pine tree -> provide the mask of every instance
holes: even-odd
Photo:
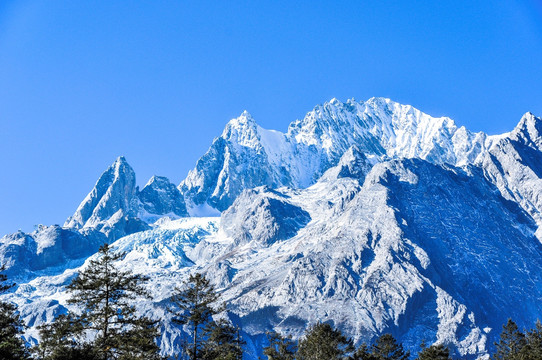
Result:
[[[87,268],[80,272],[67,288],[72,297],[67,301],[82,310],[81,314],[69,313],[65,317],[60,317],[52,324],[41,329],[42,342],[40,343],[41,353],[51,358],[61,348],[63,352],[74,353],[88,352],[89,356],[97,356],[99,360],[122,359],[160,359],[158,353],[159,349],[154,340],[160,335],[156,322],[137,315],[133,302],[141,298],[150,297],[142,285],[149,278],[139,275],[135,275],[130,272],[117,269],[114,263],[124,257],[125,253],[113,253],[107,243],[99,249],[99,258],[91,260]],[[92,342],[86,341],[90,337],[94,337]]]
[[[449,349],[442,344],[438,344],[427,347],[423,341],[421,345],[421,350],[418,354],[417,360],[451,360],[450,353]]]
[[[70,359],[91,360],[100,360],[97,353],[91,345],[83,343],[74,333],[78,332],[82,332],[82,323],[75,322],[71,314],[62,314],[57,317],[54,322],[39,326],[41,340],[38,346],[32,349],[38,359],[43,360],[66,360]]]
[[[364,343],[359,347],[358,347],[354,353],[350,358],[350,360],[378,360],[376,356],[371,352],[368,346]]]
[[[402,344],[397,343],[396,339],[390,334],[382,334],[371,347],[372,353],[377,359],[382,360],[408,360],[410,353],[404,351]]]
[[[280,333],[276,332],[269,332],[266,334],[269,342],[269,345],[263,349],[263,354],[266,355],[268,360],[294,360],[297,349],[296,343],[289,337],[283,337]]]
[[[495,343],[496,347],[496,352],[493,356],[493,359],[498,360],[509,360],[522,359],[521,354],[524,348],[527,344],[525,334],[521,332],[518,328],[517,324],[510,319],[508,319],[507,323],[503,327],[500,338],[499,342]]]
[[[27,359],[29,355],[28,351],[21,337],[20,337],[23,331],[23,325],[21,319],[16,313],[17,307],[13,304],[5,302],[0,302],[0,359],[14,359],[12,360]],[[3,265],[0,269],[0,294],[5,292],[14,286],[16,284],[4,284],[7,280],[6,274],[1,273],[6,269]]]
[[[309,328],[304,338],[300,341],[296,357],[299,360],[334,360],[343,359],[349,353],[353,351],[352,341],[344,336],[340,330],[333,329],[328,323],[317,323]]]
[[[523,348],[522,353],[521,351],[524,360],[538,360],[542,359],[542,323],[538,320],[536,323],[535,328],[528,331],[526,339],[528,344]]]
[[[206,278],[201,274],[197,273],[190,276],[183,289],[176,289],[176,293],[171,298],[173,304],[177,309],[172,311],[174,316],[172,320],[176,323],[189,326],[192,333],[192,340],[186,351],[193,360],[199,359],[203,340],[203,330],[207,325],[213,321],[212,316],[217,314],[224,310],[224,307],[219,307],[214,304],[220,299],[214,288]]]
[[[208,323],[203,332],[203,335],[205,339],[202,343],[201,352],[201,360],[242,360],[243,351],[242,347],[245,343],[241,338],[239,328],[232,325],[224,319],[220,319],[219,321]]]

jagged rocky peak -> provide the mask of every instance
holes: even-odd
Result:
[[[257,125],[251,114],[248,111],[244,110],[240,116],[229,121],[226,126],[221,136],[223,138],[243,146],[253,147],[259,145],[259,138]]]
[[[516,127],[509,133],[491,137],[492,141],[491,145],[480,160],[477,165],[483,168],[486,178],[496,185],[503,197],[517,203],[534,218],[539,227],[537,235],[542,242],[542,198],[540,194],[542,190],[542,120],[530,113],[526,113]]]
[[[384,98],[372,98],[364,102],[358,102],[353,99],[344,102],[334,99],[317,106],[302,119],[291,123],[286,133],[262,129],[247,112],[229,122],[221,136],[215,139],[207,153],[197,161],[196,166],[179,186],[187,201],[190,210],[207,204],[221,211],[229,207],[240,193],[245,189],[266,185],[275,188],[282,186],[305,188],[313,184],[330,168],[337,165],[344,153],[354,145],[367,157],[374,157],[380,161],[392,158],[421,158],[437,164],[465,165],[474,162],[487,147],[485,134],[471,132],[464,128],[458,128],[452,120],[446,117],[434,118],[408,105],[403,105]]]
[[[101,175],[94,187],[79,206],[75,213],[66,221],[65,226],[72,228],[94,227],[98,224],[109,219],[119,211],[127,215],[134,215],[134,201],[136,198],[136,182],[135,173],[124,157],[121,156]]]
[[[122,155],[102,174],[94,187],[79,206],[75,213],[65,222],[64,227],[75,229],[89,229],[102,231],[111,241],[130,233],[143,230],[149,227],[137,218],[138,202],[135,172]]]
[[[533,115],[531,112],[526,112],[528,113],[524,114],[520,121],[513,131],[511,132],[510,136],[512,140],[520,141],[527,145],[535,148],[539,150],[541,149],[542,139],[542,119]]]
[[[140,205],[139,216],[144,219],[149,218],[150,221],[154,222],[150,218],[157,219],[163,215],[167,215],[171,217],[184,217],[188,215],[184,198],[180,192],[174,184],[170,182],[168,178],[160,176],[153,176],[138,194]]]
[[[245,111],[237,118],[230,121],[226,126],[221,136],[214,139],[210,148],[198,161],[195,168],[190,171],[186,179],[179,185],[179,189],[183,194],[192,213],[197,213],[203,205],[207,204],[220,211],[226,210],[243,190],[263,185],[268,185],[272,187],[276,187],[281,185],[280,177],[289,176],[286,171],[279,175],[269,160],[269,156],[261,142],[261,133],[266,131],[256,125],[249,113]]]

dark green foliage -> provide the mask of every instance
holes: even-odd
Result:
[[[508,360],[523,359],[522,351],[527,344],[527,341],[524,333],[519,330],[515,322],[510,319],[503,327],[500,338],[499,342],[495,343],[496,347],[496,352],[493,356],[493,359],[498,360]]]
[[[68,302],[76,305],[83,310],[81,314],[69,314],[65,316],[58,317],[55,323],[42,327],[40,334],[42,339],[38,351],[44,359],[64,359],[64,354],[83,353],[90,358],[97,356],[100,360],[119,359],[160,359],[158,353],[159,349],[154,340],[160,335],[156,322],[144,317],[137,316],[135,308],[132,304],[135,300],[149,296],[142,284],[146,281],[146,277],[119,270],[114,266],[114,262],[120,260],[125,254],[111,252],[108,244],[104,244],[99,251],[99,258],[91,261],[86,269],[80,272],[67,288],[72,296]],[[87,341],[89,334],[93,334],[95,339],[91,342]]]
[[[300,340],[296,358],[299,360],[329,360],[342,359],[346,357],[346,355],[354,350],[351,340],[345,337],[340,330],[334,329],[327,323],[317,323],[309,328],[304,338]]]
[[[80,323],[74,321],[70,315],[60,315],[53,323],[40,326],[40,330],[41,342],[33,350],[38,359],[49,360],[101,360],[102,359],[92,345],[83,343],[72,334],[75,332],[82,332],[82,327]]]
[[[29,355],[23,341],[20,336],[23,330],[23,324],[16,312],[17,309],[15,305],[7,302],[0,302],[0,359],[11,359],[16,360],[23,359],[27,359]],[[8,290],[14,286],[14,284],[5,284],[7,278],[4,274],[0,273],[0,294]],[[1,272],[5,269],[2,265],[0,272]]]
[[[358,348],[350,358],[350,360],[377,360],[378,358],[369,350],[368,346],[364,343]]]
[[[537,321],[534,329],[531,329],[527,334],[527,344],[523,351],[524,359],[527,360],[537,360],[542,359],[542,323],[539,321]]]
[[[418,354],[417,360],[451,360],[450,353],[449,349],[442,344],[432,345],[426,348],[425,342],[422,341],[421,350]]]
[[[208,323],[203,332],[205,340],[203,341],[201,351],[201,360],[241,360],[243,355],[242,347],[245,343],[241,338],[239,332],[239,328],[233,326],[225,320],[222,319],[216,322],[212,322]]]
[[[382,360],[407,360],[411,354],[408,352],[405,353],[402,344],[397,343],[396,339],[390,334],[382,334],[371,347],[372,353],[377,359]]]
[[[296,343],[289,337],[283,337],[280,333],[276,332],[268,332],[266,335],[270,345],[263,349],[263,354],[266,355],[268,360],[294,360],[297,349]]]
[[[176,293],[171,300],[178,310],[172,310],[174,316],[173,321],[179,324],[188,325],[192,332],[192,339],[186,351],[189,355],[191,359],[199,359],[203,341],[203,329],[210,323],[212,323],[212,316],[220,312],[224,309],[213,306],[218,300],[218,295],[211,284],[202,274],[197,273],[190,276],[183,289],[176,289]]]
[[[76,359],[99,359],[97,353],[92,347],[81,342],[74,334],[83,332],[83,324],[74,320],[72,314],[58,316],[53,323],[41,325],[39,328],[41,340],[38,346],[32,349],[39,359],[53,360]]]

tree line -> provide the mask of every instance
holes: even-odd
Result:
[[[101,247],[97,258],[90,261],[87,267],[78,274],[66,288],[71,296],[68,302],[78,310],[59,315],[52,323],[39,326],[40,342],[32,347],[27,347],[21,336],[25,328],[14,304],[0,301],[0,359],[27,360],[31,359],[46,360],[153,360],[166,359],[159,354],[160,322],[137,313],[134,303],[138,300],[149,299],[150,295],[143,286],[150,278],[118,269],[114,264],[126,254],[113,252],[106,243]],[[243,358],[245,342],[241,335],[241,329],[221,316],[226,308],[212,285],[203,275],[197,273],[190,276],[182,288],[176,288],[171,300],[172,322],[189,328],[190,338],[182,345],[182,352],[170,358],[197,360],[239,360]],[[268,360],[406,360],[414,357],[390,334],[383,334],[370,345],[365,344],[355,347],[353,341],[327,323],[316,323],[309,327],[301,339],[296,341],[277,332],[267,332],[267,345],[261,351]],[[542,360],[542,324],[538,321],[533,329],[522,332],[512,320],[508,320],[503,329],[492,358],[496,360]],[[414,356],[418,360],[452,360],[449,348],[442,344],[427,345],[422,341],[419,352]],[[1,268],[0,273],[0,294],[7,291],[15,285],[9,283]]]

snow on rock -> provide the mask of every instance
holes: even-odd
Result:
[[[234,239],[234,244],[237,245],[248,243],[252,241],[265,246],[272,244],[277,241],[288,239],[296,235],[297,231],[305,226],[310,220],[310,215],[301,208],[288,202],[288,197],[264,187],[250,190],[246,190],[240,195],[229,209],[223,212],[221,219],[222,228],[228,236]]]
[[[128,253],[118,266],[152,277],[148,286],[155,300],[137,304],[141,312],[156,318],[169,319],[166,307],[173,290],[195,271],[203,272],[217,287],[228,306],[231,319],[241,326],[252,350],[267,330],[274,329],[299,338],[308,325],[317,321],[329,321],[359,342],[368,342],[384,332],[390,332],[412,350],[418,349],[420,339],[450,345],[457,356],[466,357],[487,357],[498,330],[508,317],[512,317],[522,326],[532,324],[542,311],[539,299],[542,295],[542,246],[534,235],[536,224],[521,207],[505,199],[492,183],[486,180],[481,169],[472,166],[461,168],[414,159],[384,161],[374,165],[361,182],[359,176],[364,171],[351,168],[350,176],[338,176],[346,163],[365,166],[364,162],[354,161],[346,162],[347,157],[334,169],[330,169],[327,176],[306,190],[262,187],[244,192],[221,218],[160,219],[153,229],[126,236],[113,243],[113,248]],[[20,284],[16,291],[6,297],[19,304],[37,302],[35,307],[28,305],[22,313],[26,319],[44,318],[67,307],[63,287],[78,268],[71,268],[61,275],[45,276]],[[174,352],[187,333],[166,322],[161,341],[164,354]],[[253,351],[248,357],[256,359],[259,354]]]
[[[348,101],[344,103],[334,99],[316,107],[302,119],[291,123],[286,133],[260,128],[247,112],[229,122],[221,136],[215,139],[207,153],[200,159],[179,187],[186,197],[190,208],[206,203],[221,211],[229,207],[243,190],[265,185],[274,188],[285,186],[296,188],[304,188],[315,183],[326,170],[336,165],[345,152],[355,144],[366,157],[389,158],[421,158],[436,163],[463,164],[473,162],[486,147],[487,137],[484,133],[473,134],[464,128],[458,128],[450,118],[434,118],[408,105],[402,105],[385,98],[372,98],[365,102]]]
[[[48,268],[63,267],[68,261],[87,257],[97,251],[100,245],[106,241],[106,237],[101,233],[94,231],[89,231],[82,233],[70,229],[62,228],[58,225],[50,226],[38,225],[34,232],[27,234],[22,232],[6,235],[0,239],[0,263],[5,265],[8,277],[17,279],[38,276],[37,272]]]
[[[167,178],[154,175],[140,192],[137,187],[135,173],[124,157],[119,157],[100,177],[95,186],[79,206],[75,213],[65,221],[64,227],[79,230],[92,229],[104,233],[111,241],[129,234],[149,229],[148,223],[152,223],[164,216],[175,218],[183,217],[188,215],[183,196]]]
[[[75,213],[65,222],[64,226],[70,228],[78,229],[83,228],[94,228],[100,230],[106,221],[111,220],[117,221],[124,217],[135,217],[137,205],[135,173],[124,157],[119,157],[101,176],[98,180],[95,186],[79,206]]]
[[[247,111],[231,121],[177,189],[165,178],[154,176],[140,192],[135,185],[135,174],[124,158],[119,158],[103,175],[64,227],[39,227],[34,232],[5,235],[0,241],[0,258],[19,285],[1,297],[15,302],[28,325],[27,340],[36,342],[37,326],[68,310],[66,286],[102,242],[113,241],[113,248],[127,253],[117,266],[151,277],[148,287],[154,299],[136,303],[141,313],[164,321],[160,344],[164,355],[176,353],[187,333],[171,322],[167,308],[171,294],[193,272],[204,272],[228,304],[228,317],[243,328],[249,359],[256,359],[266,331],[273,329],[299,338],[308,325],[320,320],[334,324],[357,342],[369,342],[384,332],[390,332],[415,354],[423,338],[429,343],[445,343],[461,358],[488,358],[503,323],[510,317],[522,327],[530,327],[542,312],[542,158],[542,120],[527,112],[511,133],[490,136],[458,128],[450,118],[434,118],[412,107],[377,97],[364,102],[332,100],[314,108],[302,119],[291,123],[286,133],[260,128]],[[186,213],[216,217],[185,218]]]
[[[539,227],[537,235],[542,242],[542,232],[541,228],[542,222],[542,139],[540,129],[542,129],[542,120],[527,112],[512,132],[496,139],[491,146],[476,163],[484,170],[485,175],[498,189],[505,198],[518,204],[534,218]]]
[[[166,177],[158,176],[153,176],[141,191],[137,193],[140,203],[139,217],[143,219],[147,222],[153,222],[165,215],[172,217],[184,217],[188,215],[185,203],[184,198],[174,184],[169,181]]]

